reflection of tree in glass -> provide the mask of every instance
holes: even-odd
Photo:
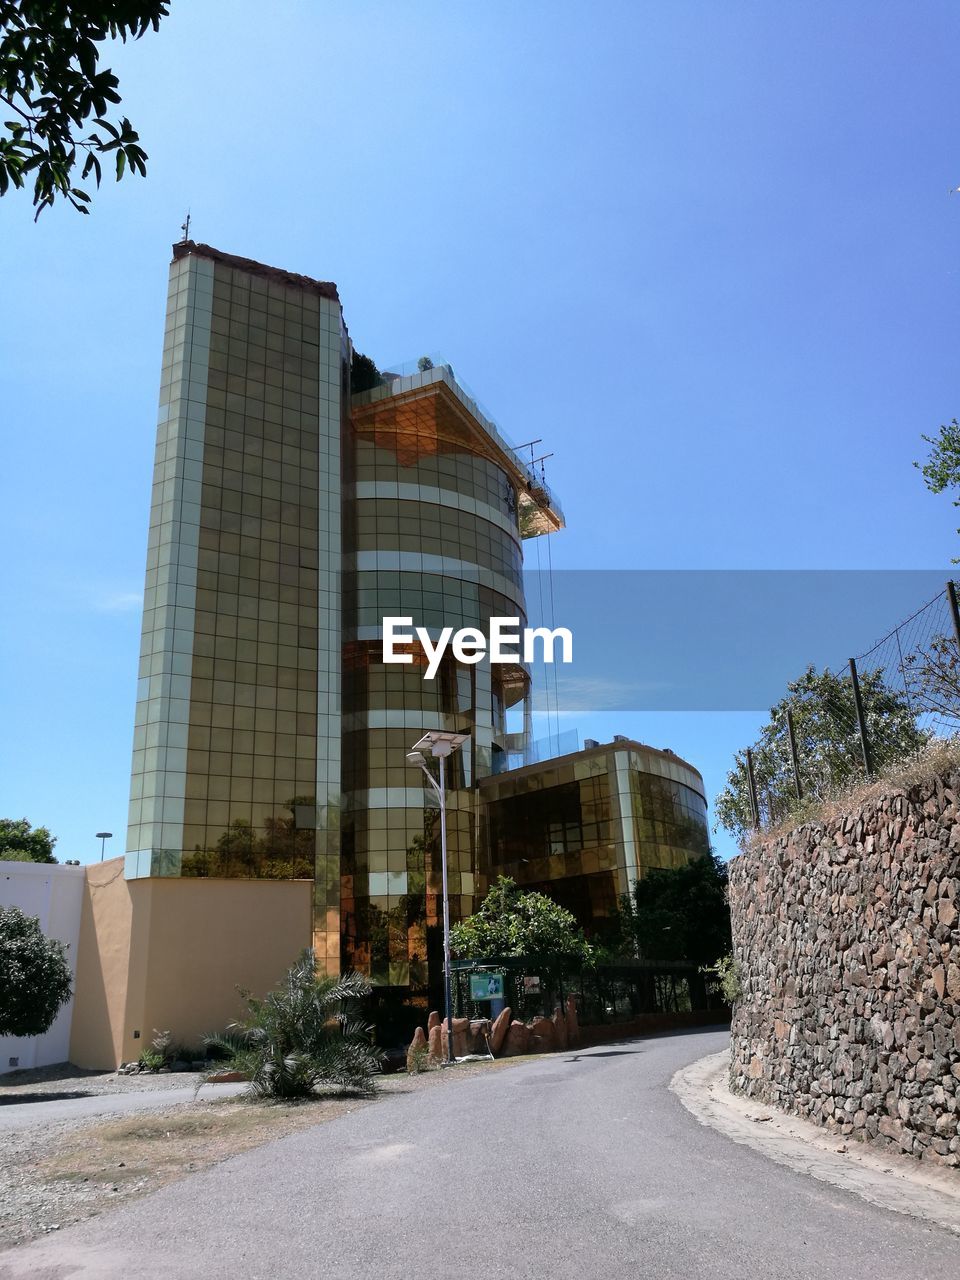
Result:
[[[410,986],[419,990],[427,986],[426,903],[426,870],[428,849],[432,851],[438,809],[426,809],[424,813],[424,831],[413,836],[405,854],[407,892],[394,897],[373,899],[359,892],[353,909],[344,919],[344,940],[351,966],[359,971],[367,973],[375,983]]]
[[[313,877],[315,857],[315,830],[297,828],[295,816],[296,807],[302,805],[311,806],[315,804],[314,796],[295,796],[285,804],[290,816],[280,814],[267,818],[261,835],[246,819],[234,819],[218,838],[213,848],[202,849],[198,847],[190,854],[184,854],[180,874],[185,877],[287,879]]]

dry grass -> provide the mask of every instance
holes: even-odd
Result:
[[[70,1135],[36,1167],[41,1177],[119,1183],[148,1179],[156,1187],[192,1169],[203,1167],[267,1141],[273,1140],[340,1115],[357,1105],[357,1099],[317,1100],[294,1105],[226,1101],[192,1106],[188,1111],[134,1116],[97,1125]]]
[[[541,1055],[529,1055],[490,1062],[472,1062],[411,1076],[402,1074],[385,1077],[373,1099],[328,1094],[300,1102],[261,1102],[238,1097],[214,1101],[198,1100],[128,1116],[43,1124],[38,1114],[38,1126],[4,1134],[0,1167],[0,1250],[87,1218],[260,1145],[312,1127],[398,1094],[439,1087],[486,1072],[510,1069]]]
[[[235,1100],[186,1104],[182,1108],[69,1126],[51,1134],[31,1130],[4,1138],[11,1148],[0,1170],[0,1248],[26,1242],[37,1235],[85,1219],[121,1203],[252,1148],[333,1119],[365,1103],[359,1099],[337,1097],[283,1105]]]
[[[919,751],[887,765],[873,778],[837,790],[824,797],[811,797],[796,805],[780,823],[762,832],[751,832],[744,843],[746,849],[783,838],[800,827],[821,825],[846,816],[863,807],[907,792],[914,787],[960,771],[960,735],[950,738],[934,738]]]

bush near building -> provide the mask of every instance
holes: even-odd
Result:
[[[510,877],[500,876],[491,887],[477,913],[451,928],[451,948],[458,957],[478,959],[511,958],[535,959],[547,977],[567,971],[571,967],[589,964],[593,957],[593,949],[571,913],[543,893],[522,891]]]
[[[381,1057],[372,1042],[372,1027],[359,1016],[358,1004],[370,992],[370,984],[361,975],[350,973],[336,977],[317,974],[314,953],[308,950],[292,965],[283,981],[262,1000],[243,992],[250,1012],[244,1020],[230,1025],[226,1033],[206,1037],[206,1047],[226,1055],[228,1068],[249,1076],[251,1096],[262,1098],[291,1099],[308,1097],[323,1087],[369,1095],[375,1091],[375,1076],[379,1073]]]
[[[43,934],[37,917],[27,916],[16,907],[0,907],[0,1034],[20,1037],[42,1035],[49,1029],[61,1008],[71,996],[72,976],[66,957],[64,944]]]

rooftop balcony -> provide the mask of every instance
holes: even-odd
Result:
[[[389,413],[393,428],[400,435],[408,434],[413,441],[426,426],[448,447],[469,447],[496,462],[513,480],[518,491],[520,533],[524,539],[559,530],[565,525],[562,509],[542,477],[508,440],[497,425],[481,408],[477,400],[454,374],[450,364],[435,363],[424,369],[414,362],[381,373],[381,384],[352,396],[352,416],[358,429],[376,426],[385,413]]]

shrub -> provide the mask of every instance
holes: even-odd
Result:
[[[46,1032],[72,993],[72,976],[66,957],[64,944],[43,934],[37,917],[28,917],[16,907],[0,908],[0,1035],[35,1036]]]
[[[313,951],[305,951],[275,990],[260,1000],[243,991],[249,1010],[246,1018],[229,1026],[225,1034],[205,1037],[206,1048],[225,1055],[229,1068],[250,1076],[250,1095],[261,1098],[291,1099],[309,1096],[321,1087],[368,1094],[375,1092],[375,1077],[380,1069],[381,1056],[372,1044],[372,1028],[358,1016],[357,1004],[370,991],[370,984],[361,975],[350,973],[336,977],[317,975]]]
[[[715,979],[716,983],[725,1001],[732,1006],[742,993],[741,980],[741,969],[738,961],[729,953],[719,959],[714,966],[702,968],[700,972]]]
[[[457,956],[474,960],[520,958],[536,963],[547,979],[570,968],[591,964],[594,957],[593,950],[571,913],[544,894],[521,890],[512,879],[501,875],[490,888],[478,912],[452,927],[451,946]]]
[[[151,1071],[157,1071],[172,1060],[173,1054],[171,1047],[172,1035],[170,1031],[161,1032],[154,1029],[154,1035],[149,1048],[142,1051],[138,1060],[141,1067]]]
[[[415,1048],[411,1047],[408,1051],[407,1058],[407,1073],[412,1074],[424,1073],[433,1069],[433,1063],[430,1058],[428,1045],[420,1045]]]

